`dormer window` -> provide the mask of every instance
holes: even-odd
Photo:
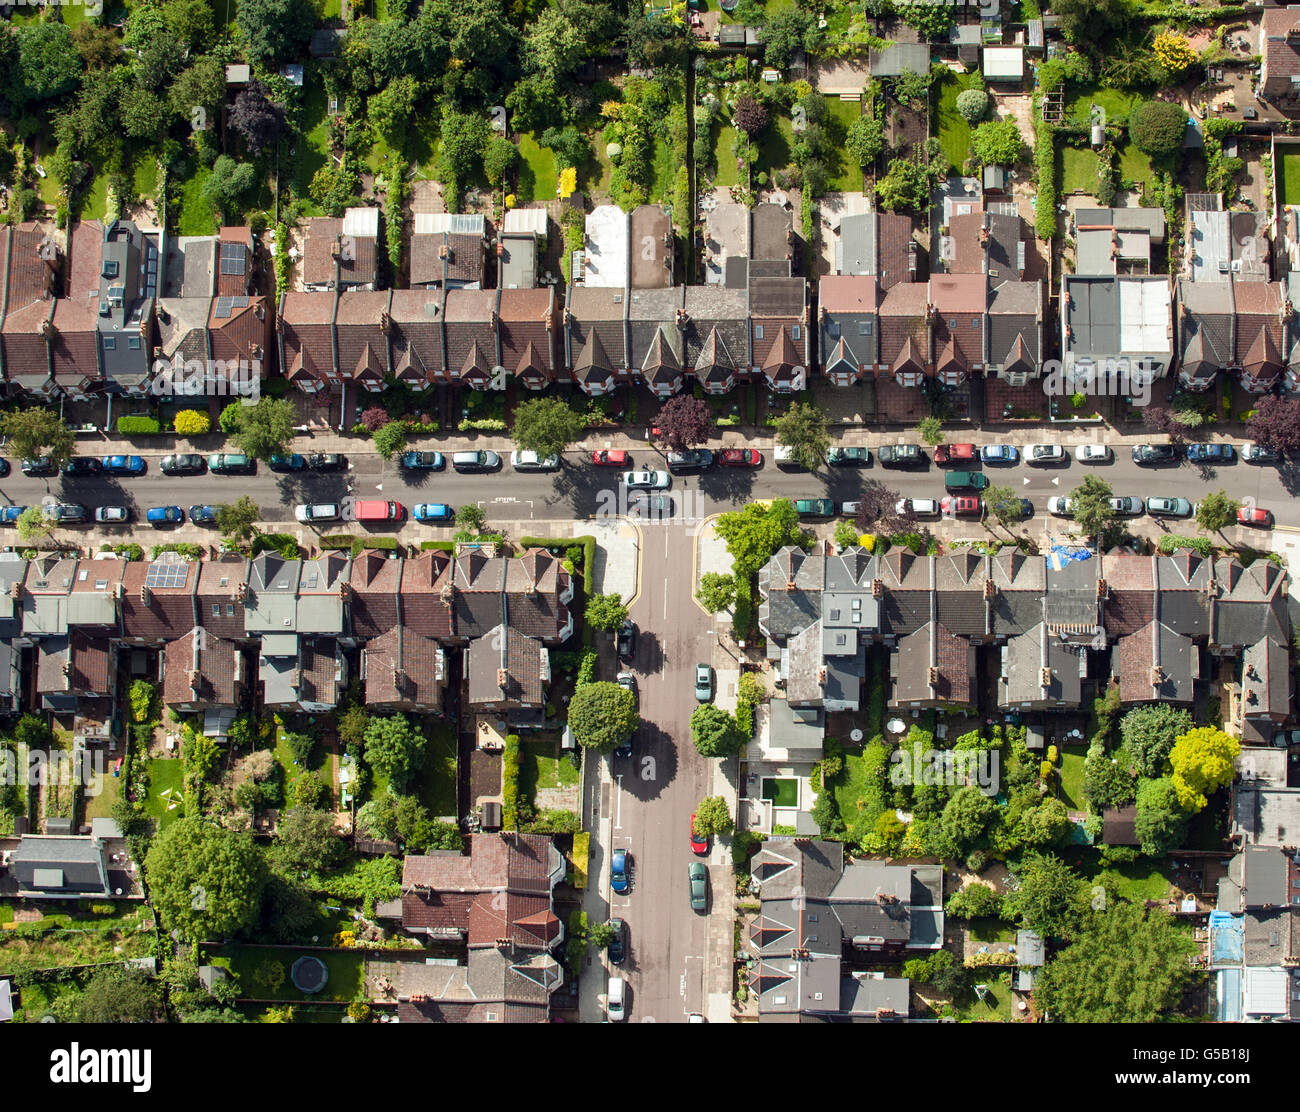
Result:
[[[119,265],[117,260],[110,259],[104,261],[102,272],[102,276],[106,278],[116,278],[119,273]]]

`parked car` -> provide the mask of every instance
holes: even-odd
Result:
[[[920,446],[913,444],[882,445],[877,451],[877,457],[882,467],[893,468],[907,468],[924,466],[928,462],[928,458]]]
[[[794,448],[788,445],[776,444],[773,453],[773,462],[778,468],[787,469],[801,469],[802,465],[797,458]]]
[[[932,499],[914,499],[902,498],[896,504],[896,513],[900,515],[910,514],[917,517],[934,517],[940,515],[940,506],[938,500]]]
[[[1116,516],[1141,516],[1145,511],[1144,503],[1142,499],[1131,496],[1109,498],[1109,503]]]
[[[633,490],[628,496],[628,517],[637,520],[660,520],[673,517],[676,509],[676,502],[671,494],[653,493],[643,490]]]
[[[627,850],[616,848],[611,856],[610,877],[612,890],[618,894],[628,893],[630,880],[629,875],[629,860],[630,856]]]
[[[698,663],[695,672],[695,697],[700,703],[708,702],[713,698],[714,678],[713,667],[707,663]]]
[[[683,451],[669,452],[667,456],[667,467],[671,473],[676,474],[691,471],[702,471],[712,466],[714,462],[714,453],[707,449],[698,448]]]
[[[616,634],[616,654],[620,659],[627,660],[632,657],[635,651],[637,632],[635,625],[629,617],[622,622]]]
[[[1066,496],[1053,496],[1048,499],[1047,504],[1048,512],[1054,516],[1067,517],[1073,517],[1074,500]]]
[[[1013,445],[984,445],[980,451],[980,457],[985,464],[1015,464],[1019,459],[1019,449]]]
[[[441,452],[433,451],[412,451],[404,452],[399,463],[402,468],[408,470],[442,470],[445,465],[445,458]]]
[[[949,444],[944,443],[936,447],[934,453],[934,462],[940,466],[949,466],[975,462],[980,457],[975,445],[969,443]]]
[[[1173,444],[1142,444],[1132,447],[1132,461],[1136,464],[1146,466],[1155,466],[1177,462],[1177,450]]]
[[[1237,513],[1237,523],[1241,525],[1258,527],[1271,528],[1274,521],[1274,516],[1270,510],[1255,507],[1251,508],[1241,507]]]
[[[826,518],[835,515],[835,505],[832,499],[826,498],[813,498],[811,499],[798,499],[793,503],[800,518]]]
[[[115,455],[103,457],[101,462],[104,471],[111,475],[126,475],[130,476],[146,474],[147,465],[144,459],[137,455]]]
[[[1281,458],[1280,453],[1251,441],[1242,446],[1242,458],[1245,463],[1259,465],[1279,462]]]
[[[257,464],[255,459],[242,453],[213,453],[208,457],[207,464],[209,472],[219,474],[251,475],[256,473]]]
[[[11,505],[0,508],[0,524],[4,524],[8,525],[16,523],[21,514],[27,510],[28,506],[18,505]]]
[[[31,477],[48,477],[56,474],[56,469],[51,459],[47,456],[32,458],[21,459],[20,469],[24,475]]]
[[[413,519],[418,522],[434,524],[450,524],[454,518],[454,510],[450,505],[442,503],[421,503],[414,506],[412,512]]]
[[[622,978],[610,978],[607,988],[606,1009],[607,1017],[610,1022],[623,1022],[626,1018],[626,1000],[627,994],[626,981]]]
[[[160,462],[160,469],[163,474],[171,476],[198,475],[204,473],[207,468],[204,458],[200,455],[190,453],[186,454],[173,454],[164,456]]]
[[[732,467],[760,467],[763,461],[762,453],[756,449],[744,448],[732,448],[721,451],[718,460],[719,466]]]
[[[1026,463],[1033,465],[1057,465],[1068,462],[1069,457],[1064,448],[1059,445],[1045,443],[1029,446],[1026,451]]]
[[[843,446],[831,449],[827,456],[827,464],[834,466],[870,466],[871,458],[870,450],[865,447]]]
[[[131,517],[131,512],[128,507],[120,506],[103,506],[96,508],[93,519],[99,524],[123,524],[129,522]]]
[[[346,470],[348,465],[346,456],[340,453],[312,453],[305,458],[309,470],[326,472]]]
[[[456,471],[467,473],[484,472],[497,469],[501,463],[500,457],[496,452],[488,450],[462,451],[453,453],[451,460],[452,466]]]
[[[591,461],[593,465],[615,467],[631,467],[631,454],[625,450],[617,449],[603,449],[591,452]]]
[[[1195,507],[1189,500],[1182,498],[1150,497],[1145,500],[1148,515],[1160,517],[1173,517],[1186,518],[1192,516],[1195,511]]]
[[[11,470],[11,466],[8,459],[0,457],[0,477],[5,477],[9,475]]]
[[[941,499],[940,504],[942,513],[962,517],[980,517],[983,511],[982,500],[975,496],[951,496]]]
[[[217,516],[216,507],[209,505],[194,505],[189,507],[188,514],[190,523],[196,525],[215,525]]]
[[[185,518],[184,511],[178,506],[161,506],[149,508],[146,513],[146,519],[149,524],[155,526],[184,524]]]
[[[1102,444],[1081,444],[1076,447],[1074,453],[1076,460],[1081,463],[1110,463],[1113,459],[1113,453],[1110,447]]]
[[[271,471],[279,473],[296,472],[305,470],[307,465],[305,457],[297,453],[271,455],[267,463]]]
[[[628,471],[623,473],[623,483],[630,490],[635,489],[656,490],[669,488],[671,484],[671,477],[668,472],[650,469]]]
[[[1232,463],[1235,459],[1235,452],[1232,444],[1222,443],[1194,443],[1187,445],[1186,452],[1187,459],[1191,462],[1212,464],[1219,463]]]
[[[81,524],[89,521],[90,515],[85,506],[78,504],[57,504],[50,508],[47,512],[50,519],[60,525]]]
[[[703,912],[707,910],[708,902],[708,871],[706,866],[699,861],[690,863],[689,870],[690,904],[692,911]]]
[[[1272,740],[1272,745],[1276,747],[1288,747],[1300,745],[1300,729],[1292,729],[1274,733]]]
[[[607,950],[608,959],[612,965],[618,966],[623,964],[626,954],[626,925],[622,919],[617,917],[609,919],[609,926],[615,931]]]
[[[637,684],[635,674],[630,671],[625,670],[617,673],[616,678],[617,684],[635,695],[637,692]]]
[[[62,473],[66,476],[76,478],[97,476],[103,473],[104,467],[100,459],[94,457],[78,456],[73,456],[63,464]]]
[[[560,469],[561,463],[558,453],[543,457],[538,452],[514,450],[510,457],[512,468],[518,471],[554,471]]]
[[[990,484],[990,480],[984,473],[977,471],[958,471],[946,473],[944,477],[945,488],[950,491],[975,490],[981,490],[987,488]]]
[[[707,835],[701,835],[696,833],[695,826],[695,820],[696,816],[693,812],[690,818],[690,847],[692,852],[698,855],[706,855],[709,851],[709,839]]]
[[[334,503],[322,503],[318,504],[303,504],[296,506],[295,515],[296,520],[302,523],[313,523],[338,521],[342,517],[339,505]]]

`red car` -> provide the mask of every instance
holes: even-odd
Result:
[[[942,499],[940,504],[941,510],[944,514],[950,513],[956,516],[978,517],[982,515],[982,503],[980,497],[968,496],[950,496]]]
[[[1240,525],[1264,527],[1271,527],[1273,523],[1273,516],[1270,510],[1258,508],[1243,508],[1237,511],[1237,521]]]
[[[624,450],[605,449],[592,452],[591,461],[594,465],[625,468],[631,466],[631,458],[629,453]]]
[[[697,835],[694,829],[695,814],[692,813],[690,821],[690,844],[692,852],[698,855],[703,855],[708,853],[709,849],[709,841],[707,836],[701,836]]]
[[[758,450],[746,448],[724,449],[720,454],[718,463],[722,466],[737,467],[759,467],[762,463],[762,453]]]
[[[937,465],[945,465],[974,462],[977,458],[977,452],[974,444],[942,444],[935,449],[934,460]]]

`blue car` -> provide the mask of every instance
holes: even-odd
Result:
[[[103,470],[111,475],[143,475],[148,467],[142,457],[135,455],[117,455],[102,457]]]
[[[434,503],[416,504],[413,510],[413,519],[419,522],[432,523],[448,523],[452,521],[454,514],[452,509],[448,504]]]
[[[150,525],[161,525],[180,524],[184,522],[185,516],[181,508],[177,506],[162,506],[149,508],[146,515],[146,519]]]
[[[628,860],[629,856],[625,849],[615,849],[612,856],[610,878],[612,891],[617,894],[624,894],[628,892],[629,888]]]
[[[306,460],[301,454],[294,453],[287,455],[272,455],[267,463],[273,472],[296,472],[306,469]]]
[[[197,525],[210,525],[216,523],[216,510],[214,506],[208,505],[194,505],[189,508],[188,515],[191,523]]]
[[[1235,457],[1234,448],[1229,444],[1203,443],[1196,443],[1187,445],[1186,454],[1189,461],[1199,463],[1225,463],[1232,462]]]
[[[5,524],[14,524],[22,513],[26,511],[28,507],[20,505],[13,505],[0,508],[0,523]]]
[[[1019,453],[1017,447],[1013,445],[1002,444],[1000,445],[985,445],[980,450],[980,455],[983,463],[1000,464],[1015,464],[1019,458]]]
[[[438,451],[416,451],[406,451],[401,458],[401,468],[409,470],[442,470],[445,464],[444,456]]]

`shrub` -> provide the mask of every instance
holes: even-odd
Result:
[[[177,435],[189,437],[205,435],[210,431],[211,423],[209,415],[205,412],[190,409],[179,411],[175,416],[173,424],[174,431]]]
[[[1138,105],[1132,112],[1130,122],[1130,136],[1137,148],[1149,155],[1158,156],[1172,153],[1181,148],[1185,138],[1187,114],[1181,105],[1166,101],[1150,101]]]
[[[1049,240],[1056,235],[1057,225],[1058,186],[1056,176],[1055,142],[1054,130],[1050,124],[1038,118],[1036,113],[1035,122],[1036,137],[1035,144],[1035,157],[1037,184],[1037,205],[1035,223],[1036,234],[1042,239]]]
[[[515,830],[518,825],[518,807],[519,777],[521,757],[521,745],[519,735],[511,734],[506,736],[502,770],[502,825],[504,830]]]
[[[982,89],[968,89],[957,95],[955,105],[958,113],[972,126],[982,119],[987,112],[989,101],[988,94]]]
[[[155,686],[146,680],[138,679],[131,684],[129,691],[129,699],[132,711],[132,718],[135,723],[143,723],[149,720],[156,691]]]
[[[121,435],[149,435],[161,433],[161,425],[157,419],[145,416],[132,415],[119,417],[117,421],[117,432]]]

